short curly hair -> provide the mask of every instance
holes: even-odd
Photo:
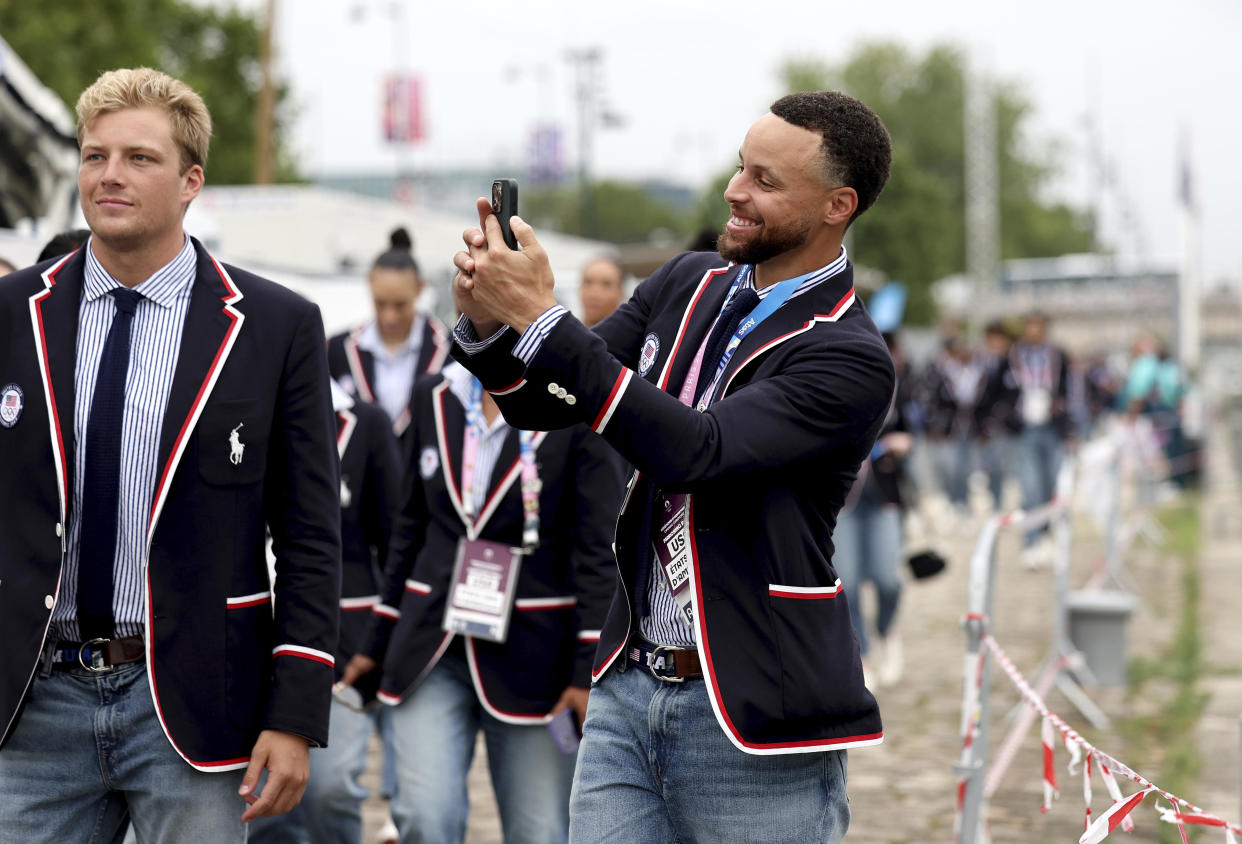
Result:
[[[82,142],[87,127],[101,115],[127,109],[149,107],[164,110],[169,116],[173,140],[180,148],[182,173],[194,165],[205,167],[212,128],[211,117],[201,96],[183,82],[154,69],[142,67],[112,70],[104,73],[80,95],[76,105],[78,143]]]
[[[769,110],[787,123],[821,134],[824,163],[824,178],[831,185],[852,187],[858,195],[858,206],[850,219],[850,224],[874,203],[888,180],[891,168],[892,154],[890,137],[880,118],[861,101],[840,92],[822,91],[789,94],[775,101]]]

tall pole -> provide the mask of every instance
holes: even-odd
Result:
[[[579,135],[578,166],[578,180],[580,207],[580,232],[585,236],[595,236],[595,210],[590,187],[590,180],[595,126],[597,118],[598,82],[597,70],[602,58],[601,50],[595,47],[567,51],[566,59],[573,65],[575,72],[575,89]]]
[[[273,145],[273,132],[275,101],[275,85],[272,72],[273,34],[277,0],[267,0],[261,26],[260,55],[261,83],[256,102],[255,126],[256,130],[253,174],[255,183],[262,185],[271,184],[275,181]]]
[[[967,274],[971,281],[976,301],[995,292],[1000,273],[1000,204],[996,101],[993,86],[986,71],[977,60],[968,61],[964,84],[964,137],[966,188],[966,256]]]
[[[1193,191],[1189,137],[1183,134],[1179,156],[1179,199],[1181,223],[1181,252],[1177,301],[1178,307],[1177,356],[1184,373],[1189,376],[1197,372],[1200,360],[1200,281],[1197,211]]]

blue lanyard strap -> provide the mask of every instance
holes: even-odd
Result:
[[[766,319],[774,313],[790,298],[800,285],[820,270],[815,270],[781,282],[769,291],[749,315],[742,320],[726,347],[718,364],[710,386],[704,391],[697,408],[702,411],[712,402],[722,376],[736,350],[744,338]],[[730,290],[723,307],[727,307],[737,293],[748,284],[753,274],[753,265],[744,265]]]

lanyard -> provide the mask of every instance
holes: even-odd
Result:
[[[462,479],[462,504],[468,518],[474,519],[479,508],[474,489],[480,443],[486,434],[487,427],[482,408],[482,386],[478,379],[474,378],[471,385],[470,401],[466,409],[466,428],[464,433]],[[535,458],[534,432],[518,431],[521,471],[521,494],[523,506],[523,524],[522,549],[524,553],[531,553],[539,544],[540,510],[539,496],[542,486]]]
[[[725,370],[733,355],[743,339],[761,323],[783,305],[804,281],[820,270],[815,270],[778,283],[770,292],[763,297],[754,309],[739,325],[726,347],[721,359],[718,363],[711,383],[700,399],[697,410],[704,411],[711,402]],[[739,273],[725,301],[725,307],[746,284],[753,273],[753,266],[745,265]]]
[[[482,409],[482,387],[478,378],[472,378],[470,400],[466,409],[466,425],[463,446],[462,491],[462,503],[468,517],[473,518],[476,512],[476,499],[474,488],[476,465],[478,457],[479,445],[486,432],[486,425]]]

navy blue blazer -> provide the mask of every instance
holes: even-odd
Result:
[[[738,270],[713,253],[684,253],[638,286],[632,299],[591,331],[569,315],[559,320],[528,368],[510,354],[517,337],[511,330],[473,358],[455,345],[453,356],[477,373],[513,425],[544,429],[585,421],[638,469],[616,527],[619,584],[601,637],[594,677],[627,667],[622,649],[635,623],[636,551],[643,502],[650,486],[691,494],[692,557],[697,645],[719,724],[735,746],[749,753],[789,753],[877,744],[883,737],[877,704],[863,682],[859,652],[841,585],[831,561],[836,515],[876,437],[894,391],[893,363],[882,339],[853,290],[852,267],[784,305],[743,340],[724,373],[720,399],[703,414],[681,404],[676,395],[698,348],[720,309]]]
[[[318,307],[280,286],[214,260],[196,240],[197,271],[163,423],[150,524],[145,588],[147,665],[161,727],[178,754],[199,771],[243,769],[260,730],[273,728],[326,744],[337,627],[340,569],[339,488],[323,329]],[[0,557],[0,640],[6,643],[6,657],[0,661],[0,723],[5,741],[18,724],[23,701],[33,682],[60,582],[73,471],[76,339],[85,260],[81,250],[0,279],[0,384],[16,383],[24,391],[24,410],[13,426],[0,429],[0,527],[6,546]],[[229,434],[240,423],[246,424],[245,461],[231,464]],[[270,527],[277,564],[275,585],[269,579],[264,540]]]
[[[374,354],[358,346],[358,339],[367,324],[363,322],[350,331],[334,335],[328,339],[328,359],[330,373],[347,392],[364,402],[376,403],[374,390],[375,372]],[[450,339],[447,331],[441,322],[429,314],[424,315],[419,355],[415,367],[415,377],[410,383],[411,396],[414,383],[419,377],[438,373],[448,359],[450,348]],[[393,431],[399,437],[403,436],[410,422],[408,410],[392,422]]]
[[[465,637],[465,649],[478,699],[492,716],[509,723],[544,723],[566,686],[589,686],[595,650],[613,591],[614,577],[610,543],[623,489],[621,460],[609,446],[582,426],[534,435],[540,481],[540,545],[522,560],[507,639],[503,644]],[[441,375],[419,380],[413,398],[414,420],[407,434],[410,465],[406,475],[405,500],[392,537],[382,602],[376,609],[367,652],[384,665],[379,700],[394,706],[410,695],[448,649],[454,635],[440,629],[459,540],[467,533],[460,488],[466,411]],[[492,473],[486,503],[472,523],[479,538],[520,546],[523,527],[518,432],[509,430]]]
[[[337,410],[337,446],[340,457],[341,493],[342,573],[340,639],[336,652],[337,676],[341,675],[349,659],[361,650],[374,606],[379,603],[382,567],[386,559],[394,518],[399,508],[402,483],[402,465],[399,447],[386,412],[378,405],[356,402],[350,407]],[[377,678],[361,678],[357,685],[364,697],[373,698],[378,682]]]

